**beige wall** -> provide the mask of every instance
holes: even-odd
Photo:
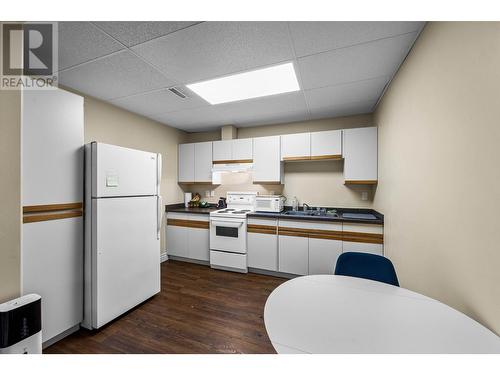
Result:
[[[84,135],[86,143],[96,141],[153,152],[161,153],[163,164],[161,187],[161,192],[164,204],[183,202],[183,192],[177,183],[177,145],[184,142],[185,132],[167,126],[90,97],[85,96],[85,124]],[[162,229],[162,253],[165,249],[164,232]]]
[[[6,91],[0,90],[0,208],[0,303],[18,296],[20,292],[20,273],[21,209],[20,142],[21,132],[20,128],[21,122],[21,100],[19,91]]]
[[[285,185],[255,185],[251,183],[252,177],[247,173],[239,173],[235,175],[225,177],[220,186],[200,185],[189,185],[184,187],[186,191],[197,192],[204,196],[206,190],[215,189],[215,198],[204,198],[210,202],[216,202],[220,196],[225,196],[227,191],[257,191],[262,194],[276,193],[285,195],[289,199],[287,204],[291,204],[291,199],[296,195],[300,203],[306,202],[311,205],[346,207],[372,207],[372,187],[348,186],[344,185],[343,170],[343,161],[316,161],[314,162],[289,162],[285,164]],[[360,127],[373,125],[372,114],[362,115],[284,124],[239,128],[237,134],[237,138],[246,138],[304,132]],[[185,142],[211,141],[220,139],[220,131],[201,133],[189,133]],[[368,194],[368,201],[362,201],[360,195],[365,190]]]
[[[495,331],[500,333],[500,200],[498,189],[500,182],[499,152],[500,138],[500,23],[430,23],[426,27],[384,97],[375,114],[375,121],[379,127],[379,182],[374,201],[374,206],[385,214],[385,252],[395,263],[402,286],[431,296],[462,311]]]

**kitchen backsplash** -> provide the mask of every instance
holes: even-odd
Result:
[[[289,205],[293,197],[297,196],[300,204],[307,203],[313,206],[356,207],[372,207],[373,191],[376,187],[366,186],[344,186],[343,161],[308,161],[306,162],[289,162],[285,164],[285,185],[266,185],[252,184],[252,172],[233,172],[222,174],[221,185],[205,185],[201,184],[189,185],[181,185],[185,192],[200,193],[202,199],[212,203],[217,203],[219,197],[225,197],[228,191],[255,191],[261,194],[283,194],[288,200],[285,204]],[[207,197],[205,193],[214,190],[214,197]],[[367,200],[362,200],[362,192],[367,192]]]

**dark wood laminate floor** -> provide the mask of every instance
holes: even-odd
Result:
[[[249,273],[245,275],[236,273],[214,270],[207,266],[175,261],[162,262],[162,291],[151,299],[97,331],[81,330],[45,349],[43,353],[68,353],[77,354],[106,353],[275,353],[266,333],[263,318],[264,305],[269,294],[286,279]]]

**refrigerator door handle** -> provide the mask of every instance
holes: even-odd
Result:
[[[162,208],[162,197],[158,195],[157,198],[157,238],[159,241],[160,237],[161,227],[163,213]]]
[[[157,194],[159,197],[160,193],[160,187],[162,175],[162,154],[158,153],[157,156]]]

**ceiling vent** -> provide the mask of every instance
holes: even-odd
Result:
[[[188,96],[178,87],[170,87],[172,88],[168,88],[168,92],[169,91],[181,98],[184,99],[188,98]]]

